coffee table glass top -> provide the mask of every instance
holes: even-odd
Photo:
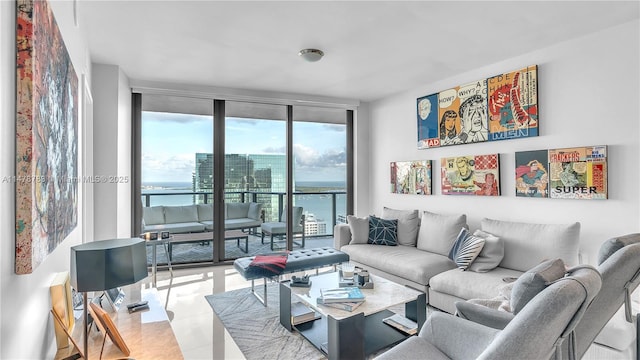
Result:
[[[365,297],[365,302],[353,311],[348,311],[317,304],[316,300],[320,295],[320,289],[338,288],[339,276],[339,272],[333,272],[309,277],[312,283],[311,288],[297,287],[291,287],[291,292],[314,309],[324,315],[330,315],[336,319],[341,319],[349,317],[359,313],[364,313],[365,316],[379,312],[393,306],[406,303],[416,299],[422,292],[393,282],[375,275],[370,275],[374,285],[374,289],[361,289]]]

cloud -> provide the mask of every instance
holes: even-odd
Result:
[[[346,166],[346,153],[344,149],[330,149],[321,153],[314,149],[300,144],[294,144],[294,150],[296,167],[300,169],[326,168],[341,167]]]
[[[155,155],[146,154],[142,156],[142,171],[143,181],[158,181],[166,179],[174,181],[178,180],[183,181],[191,181],[192,174],[195,169],[195,154],[179,154],[168,157],[159,157]]]
[[[211,116],[198,115],[188,114],[175,113],[157,112],[153,112],[145,111],[142,116],[144,122],[160,122],[164,123],[171,122],[183,124],[193,123],[197,122],[206,121],[211,121]]]
[[[324,124],[323,127],[331,131],[342,133],[346,132],[346,126],[342,124]]]

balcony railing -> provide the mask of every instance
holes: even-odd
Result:
[[[311,237],[332,236],[334,227],[338,223],[346,221],[346,191],[331,191],[327,192],[293,192],[295,206],[302,206],[307,219],[306,236]],[[262,203],[265,210],[265,222],[279,221],[279,215],[283,210],[285,202],[285,192],[235,191],[226,191],[225,196],[225,202],[253,202]],[[213,194],[209,192],[176,192],[146,192],[142,194],[142,204],[146,207],[163,205],[168,206],[174,206],[209,203],[213,201]],[[326,231],[321,233],[323,221],[326,225]],[[317,226],[310,225],[315,221]]]

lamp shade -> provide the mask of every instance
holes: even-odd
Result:
[[[145,241],[138,238],[129,238],[125,239],[117,239],[96,241],[71,247],[71,283],[76,290],[80,292],[107,290],[121,286],[132,284],[147,277],[148,273]]]

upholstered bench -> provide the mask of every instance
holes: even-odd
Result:
[[[343,252],[330,247],[323,247],[321,248],[316,248],[292,251],[288,253],[286,265],[280,274],[276,275],[269,271],[262,268],[249,265],[255,257],[247,257],[239,258],[234,261],[234,268],[247,280],[251,280],[251,291],[263,305],[267,306],[267,280],[274,278],[279,281],[280,275],[290,273],[307,270],[316,269],[326,266],[335,265],[349,261],[349,255]],[[264,289],[262,297],[256,293],[254,287],[254,280],[262,278],[264,282]]]

